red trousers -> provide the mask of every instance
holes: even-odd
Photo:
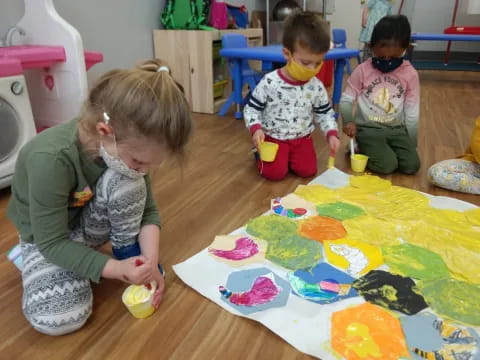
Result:
[[[257,161],[257,165],[261,175],[267,179],[275,181],[281,180],[286,177],[289,170],[290,170],[300,177],[309,177],[314,176],[317,172],[317,160],[312,137],[311,135],[301,138],[292,140],[278,140],[266,135],[264,140],[279,144],[279,148],[275,160],[272,162],[264,162],[260,160]]]

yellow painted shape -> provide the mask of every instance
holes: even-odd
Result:
[[[422,214],[430,208],[428,206],[421,203],[410,202],[406,202],[398,204],[393,202],[383,201],[379,197],[380,201],[372,203],[365,205],[366,211],[372,215],[376,217],[387,221],[404,220],[409,220],[414,221],[420,218],[419,214]]]
[[[337,193],[333,190],[321,185],[299,185],[294,193],[302,198],[315,204],[322,203],[333,202],[337,201],[339,197]]]
[[[369,175],[363,175],[359,176],[350,176],[350,185],[354,187],[358,188],[372,192],[377,192],[384,191],[388,189],[392,186],[391,181],[383,179],[377,176]]]
[[[400,244],[406,237],[408,237],[411,230],[411,226],[409,222],[395,221],[382,220],[368,214],[363,216],[357,217],[352,219],[344,220],[343,223],[349,237],[361,241],[374,245],[379,246]]]
[[[402,220],[417,220],[421,214],[428,209],[432,209],[429,205],[430,199],[419,192],[396,186],[391,186],[388,190],[378,193],[377,194],[377,201],[371,202],[365,205],[366,210],[372,215],[387,220],[393,220],[397,219]]]
[[[440,255],[445,263],[447,267],[454,277],[471,283],[480,284],[480,273],[479,269],[480,259],[480,231],[476,231],[472,228],[463,229],[463,231],[458,231],[439,226],[433,226],[425,221],[419,221],[411,230],[408,241],[416,245],[422,246]],[[441,218],[436,220],[441,223]],[[447,224],[450,222],[444,219]]]
[[[362,241],[354,240],[348,236],[344,239],[324,241],[324,247],[326,256],[329,263],[342,269],[345,269],[352,276],[357,277],[381,266],[384,262],[383,256],[380,248]]]
[[[359,205],[368,204],[374,201],[379,198],[375,194],[368,190],[364,189],[357,188],[352,186],[348,186],[337,189],[337,191],[340,198],[344,201],[355,203]]]
[[[347,326],[346,331],[346,335],[347,341],[352,341],[347,344],[347,349],[351,349],[357,356],[363,359],[367,358],[369,359],[372,357],[376,358],[380,358],[382,354],[379,347],[375,342],[370,333],[368,326],[364,324],[356,322],[353,322]]]
[[[424,205],[428,205],[430,201],[428,197],[421,193],[417,191],[402,187],[398,186],[391,186],[388,190],[380,192],[378,196],[383,199],[389,201],[399,204],[410,201],[417,203],[420,203]]]
[[[445,227],[452,228],[450,227],[469,225],[466,217],[464,213],[459,211],[447,209],[442,209],[430,208],[429,211],[422,216],[424,220],[436,226]]]
[[[420,219],[423,224],[432,228],[432,232],[437,232],[440,238],[445,238],[449,236],[448,234],[453,233],[458,236],[466,238],[468,240],[462,242],[464,246],[472,251],[477,251],[480,245],[480,241],[474,241],[480,239],[480,227],[476,227],[471,224],[464,212],[452,210],[429,208],[426,211],[422,212]],[[434,247],[430,248],[432,251],[436,250],[433,242]],[[473,241],[468,241],[469,238]]]
[[[480,207],[478,208],[466,211],[464,213],[468,221],[472,224],[480,227]]]
[[[383,296],[384,297],[388,300],[392,302],[394,302],[398,300],[397,293],[397,291],[393,286],[389,285],[383,285],[380,290]]]

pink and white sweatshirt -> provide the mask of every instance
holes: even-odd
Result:
[[[349,122],[354,121],[357,126],[374,127],[380,128],[387,127],[405,126],[409,136],[416,145],[420,102],[420,90],[418,73],[408,60],[404,60],[401,66],[389,73],[383,73],[374,67],[370,59],[356,67],[348,80],[346,88],[341,98],[340,107],[344,125]],[[358,109],[353,120],[351,115],[354,101],[358,101]]]

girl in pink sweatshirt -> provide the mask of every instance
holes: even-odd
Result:
[[[404,55],[410,43],[411,29],[407,18],[401,14],[383,17],[374,28],[370,44],[374,57],[359,65],[354,71],[350,77],[340,102],[340,110],[343,120],[343,132],[349,136],[356,138],[360,153],[367,155],[369,159],[367,166],[371,171],[384,174],[388,174],[397,171],[407,174],[414,174],[420,169],[420,160],[417,153],[417,132],[419,116],[420,93],[418,73],[408,60],[404,60]],[[356,112],[353,111],[354,102],[358,102]]]

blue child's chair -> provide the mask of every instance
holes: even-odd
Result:
[[[254,91],[253,90],[261,79],[263,74],[256,71],[251,68],[247,60],[242,60],[242,79],[244,84],[248,84],[250,91]],[[222,48],[244,48],[248,47],[247,39],[244,35],[235,33],[225,34],[222,37]],[[232,93],[225,104],[222,107],[219,113],[220,116],[224,116],[233,102],[234,100]],[[227,61],[230,73],[231,78],[233,79],[233,62]],[[244,98],[243,104],[245,104],[245,100]],[[247,95],[246,99],[249,97]]]
[[[347,37],[345,29],[334,28],[333,30],[332,28],[332,39],[335,48],[346,48]],[[350,62],[351,61],[347,60],[346,64],[346,68],[349,75],[352,71],[351,69]],[[361,61],[360,56],[357,56],[357,60],[360,65]]]

